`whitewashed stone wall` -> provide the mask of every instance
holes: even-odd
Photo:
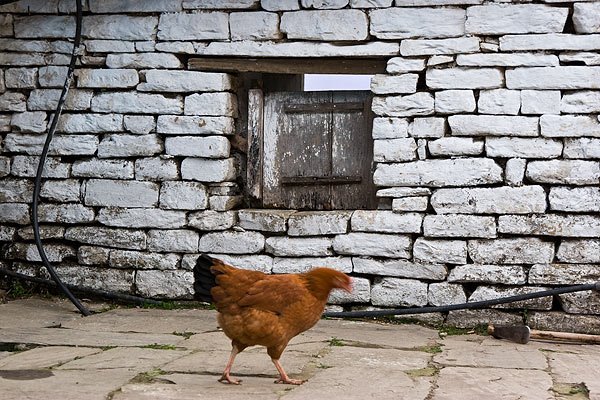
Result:
[[[48,256],[67,282],[161,298],[192,298],[192,267],[199,251],[215,254],[236,265],[274,273],[301,272],[315,265],[328,265],[355,276],[355,294],[332,296],[332,302],[348,308],[440,305],[479,300],[567,284],[598,282],[600,271],[600,1],[485,3],[481,0],[346,0],[337,1],[279,0],[87,0],[83,22],[83,45],[78,70],[46,164],[40,215]],[[374,57],[387,59],[387,73],[373,77],[374,179],[381,205],[379,210],[316,212],[244,209],[243,190],[238,184],[241,171],[233,152],[237,110],[237,74],[186,70],[188,56],[311,57]],[[0,7],[0,236],[2,267],[41,275],[30,222],[33,179],[47,128],[66,73],[74,30],[74,2],[63,0],[27,0]],[[590,292],[525,302],[531,322],[546,328],[562,323],[579,330],[600,331],[600,294]],[[522,319],[510,304],[492,310],[449,313],[447,321],[459,325]]]

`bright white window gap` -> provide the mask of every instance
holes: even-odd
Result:
[[[370,82],[373,75],[357,75],[335,74],[306,74],[304,77],[304,91],[316,91],[339,90],[370,90]]]

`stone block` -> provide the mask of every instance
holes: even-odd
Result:
[[[222,116],[237,117],[237,99],[235,94],[224,92],[215,92],[213,93],[195,93],[185,98],[184,109],[184,115]]]
[[[281,18],[280,29],[286,36],[290,40],[294,39],[324,41],[360,41],[368,39],[368,30],[369,22],[367,16],[363,11],[346,9],[344,10],[306,11],[285,12]]]
[[[78,179],[67,179],[65,180],[48,180],[42,183],[40,194],[41,197],[49,200],[62,203],[71,202],[80,202],[82,197],[81,188],[82,185]]]
[[[562,141],[542,138],[529,138],[507,137],[490,137],[486,139],[485,149],[487,157],[512,158],[533,158],[538,159],[557,158],[561,156],[563,151],[563,145]]]
[[[594,66],[556,66],[554,67],[545,67],[517,68],[506,71],[506,86],[510,89],[559,89],[564,90],[587,89],[600,89],[600,67]]]
[[[409,74],[393,75],[377,74],[372,77],[370,86],[373,93],[378,94],[405,94],[416,93],[418,76],[417,74]]]
[[[152,156],[161,153],[163,149],[163,143],[161,138],[157,135],[150,134],[142,136],[138,135],[116,134],[105,135],[98,145],[97,157],[102,158],[127,157]]]
[[[465,112],[475,112],[476,106],[475,98],[472,90],[444,90],[435,92],[435,112],[442,114],[453,114]]]
[[[31,91],[27,100],[27,108],[32,111],[39,110],[53,111],[56,109],[59,99],[61,90],[57,89],[35,89]],[[86,110],[90,108],[91,100],[93,95],[92,91],[86,90],[71,89],[68,93],[64,105],[64,110]]]
[[[521,90],[521,114],[560,114],[561,100],[561,95],[560,91],[546,90]]]
[[[352,259],[355,273],[364,274],[386,276],[429,280],[440,281],[445,279],[448,273],[446,266],[441,264],[431,264],[414,262],[402,260],[389,260],[381,261],[368,258],[355,258]]]
[[[14,237],[16,230],[17,229],[13,227],[4,226],[0,227],[0,241],[3,242],[12,242],[14,241]]]
[[[420,59],[397,57],[389,59],[387,63],[386,72],[390,74],[403,74],[409,72],[417,72],[421,71],[425,69],[425,59]]]
[[[480,39],[475,37],[458,37],[460,38],[438,39],[410,39],[402,40],[400,48],[400,54],[404,56],[443,55],[454,54],[471,53],[480,51]]]
[[[392,201],[392,210],[397,213],[410,212],[420,211],[422,212],[427,210],[429,202],[427,196],[422,196],[418,197],[412,197],[394,198]]]
[[[325,266],[348,274],[352,272],[352,260],[348,257],[320,257],[284,258],[276,257],[273,261],[273,273],[304,273],[314,268]]]
[[[183,8],[187,10],[188,9],[198,9],[202,10],[209,9],[253,9],[258,8],[260,1],[258,0],[183,0]]]
[[[160,208],[166,209],[189,210],[199,210],[206,209],[208,205],[208,196],[206,188],[203,184],[195,182],[180,181],[169,181],[162,183],[160,191]]]
[[[54,204],[40,204],[38,208],[39,220],[41,222],[47,222],[67,224],[72,224],[93,222],[95,219],[95,213],[93,209],[79,204],[62,204],[58,205]]]
[[[521,100],[520,91],[504,89],[495,89],[491,90],[484,90],[480,91],[480,96],[478,102],[478,111],[482,114],[494,114],[517,115],[519,112],[521,104]]]
[[[158,22],[158,18],[154,16],[106,15],[91,15],[84,16],[82,26],[82,33],[86,38],[97,39],[140,40],[146,40],[155,33]]]
[[[505,177],[506,183],[512,186],[522,186],[526,168],[527,161],[525,159],[517,158],[512,158],[507,160],[505,170]]]
[[[47,258],[49,262],[61,263],[64,259],[73,258],[76,256],[76,252],[74,248],[69,246],[61,245],[57,245],[52,244],[44,246],[45,253]],[[25,260],[35,262],[40,262],[42,261],[41,257],[37,248],[34,244],[26,245],[23,244],[25,252]],[[21,246],[20,242],[17,246]]]
[[[229,21],[228,14],[223,12],[202,12],[198,13],[184,13],[162,14],[158,26],[157,38],[162,41],[183,41],[206,40],[229,40]]]
[[[413,213],[395,213],[391,211],[378,211],[356,210],[353,214],[351,220],[351,231],[399,233],[421,233],[421,225],[423,218],[423,214]]]
[[[75,155],[93,155],[98,150],[98,137],[94,135],[56,135],[50,145],[48,153],[50,155],[70,156]],[[20,134],[7,134],[5,138],[5,150],[15,152],[37,155],[41,154],[43,149],[46,137],[38,134]],[[66,170],[68,164],[64,162]]]
[[[318,9],[339,9],[343,8],[347,6],[349,2],[348,0],[300,0],[302,8],[313,9],[311,8]]]
[[[417,146],[414,138],[401,138],[399,139],[376,139],[373,143],[373,161],[378,162],[387,162],[410,161],[416,159],[416,152]]]
[[[467,260],[467,242],[460,240],[432,240],[423,238],[419,238],[414,242],[413,253],[414,260],[429,263],[439,263],[462,264],[466,264]]]
[[[298,0],[261,0],[261,7],[268,11],[287,11],[298,10],[300,9],[300,5]]]
[[[596,113],[600,111],[600,96],[597,91],[577,91],[579,92],[566,93],[563,95],[560,103],[560,112],[565,113],[579,114],[586,113]]]
[[[600,187],[577,187],[573,188],[567,187],[550,187],[549,199],[550,209],[555,211],[578,212],[600,212]]]
[[[504,239],[482,240],[472,240],[468,241],[468,250],[470,258],[474,263],[485,264],[523,264],[552,263],[554,256],[554,243],[543,241],[538,238],[508,238]]]
[[[565,145],[563,155],[564,158],[570,158],[596,159],[600,158],[600,139],[582,138],[576,139],[565,139]]]
[[[456,62],[458,66],[481,67],[492,67],[496,66],[513,67],[517,67],[521,66],[525,67],[544,66],[559,66],[559,58],[555,55],[531,53],[479,53],[477,54],[461,54],[457,56]]]
[[[485,185],[502,181],[502,169],[491,159],[479,158],[447,159],[442,159],[418,161],[400,164],[378,164],[374,174],[374,184],[381,186],[428,186],[432,187]]]
[[[434,97],[429,93],[422,92],[409,95],[401,96],[373,97],[372,109],[375,114],[382,116],[396,116],[403,117],[408,116],[431,115],[434,111]]]
[[[183,112],[183,100],[179,97],[171,98],[158,94],[154,94],[131,92],[106,92],[97,94],[92,98],[91,109],[94,112],[107,113],[121,113],[166,114],[179,114]]]
[[[189,215],[188,224],[189,226],[202,231],[217,231],[229,229],[234,225],[237,220],[237,213],[232,211],[220,212],[213,210],[207,210],[199,212],[193,213]]]
[[[466,14],[465,10],[456,8],[390,8],[375,10],[370,13],[370,34],[380,39],[434,38],[458,37],[464,35]]]
[[[105,63],[108,68],[123,68],[146,69],[183,68],[182,62],[174,54],[150,52],[144,53],[112,53],[107,55]]]
[[[479,286],[469,298],[468,302],[473,302],[489,300],[498,298],[538,292],[549,289],[545,287],[517,287],[511,288],[484,286]],[[516,309],[525,308],[529,310],[548,310],[552,309],[552,295],[540,298],[514,302],[510,303],[493,306],[494,308],[511,309]]]
[[[157,184],[149,182],[108,180],[104,179],[90,179],[85,186],[85,191],[84,204],[90,206],[117,207],[154,207],[158,202],[159,189]]]
[[[147,134],[155,130],[156,124],[154,116],[138,115],[125,115],[123,118],[123,123],[125,130],[134,134]]]
[[[559,60],[565,63],[569,63],[573,62],[585,65],[600,65],[600,58],[597,53],[591,52],[565,52],[559,54]]]
[[[444,118],[431,117],[425,118],[414,118],[413,122],[409,127],[409,135],[413,137],[420,138],[439,138],[444,136],[446,131],[446,126]]]
[[[206,137],[190,136],[175,136],[165,138],[165,152],[167,155],[192,157],[211,158],[224,158],[229,157],[231,147],[230,142],[226,137],[220,136],[210,136]]]
[[[338,234],[342,234],[347,233],[350,219],[352,212],[348,211],[305,211],[303,212],[296,212],[290,215],[288,221],[288,235],[293,236],[312,236]]]
[[[232,89],[233,85],[233,79],[231,75],[226,73],[221,73],[194,71],[170,70],[149,70],[145,72],[145,82],[138,85],[137,90],[142,91],[175,92],[218,92]]]
[[[266,239],[265,248],[266,252],[275,256],[325,256],[332,255],[332,240],[328,238],[300,238],[278,237],[271,237]]]
[[[589,264],[537,264],[532,266],[529,273],[529,284],[557,285],[571,285],[595,283],[600,281],[600,271],[596,266]]]
[[[496,223],[494,217],[466,215],[458,214],[444,214],[442,215],[426,215],[423,222],[423,231],[425,236],[432,237],[461,237],[484,238],[496,238]]]
[[[150,230],[148,233],[148,251],[167,252],[190,253],[196,253],[198,250],[199,238],[199,234],[195,231],[184,229],[174,229],[162,230]]]
[[[181,177],[185,180],[192,180],[206,182],[217,182],[230,181],[235,178],[235,167],[233,158],[215,160],[211,159],[197,158],[185,158],[181,164]]]
[[[194,291],[193,287],[194,279],[192,272],[179,270],[173,271],[149,270],[141,270],[136,273],[135,285],[140,295],[144,297],[167,299],[192,299]]]
[[[559,236],[564,237],[600,237],[600,217],[591,215],[571,215],[546,214],[540,215],[521,216],[511,215],[500,216],[498,222],[498,232],[503,233],[526,235]]]
[[[209,232],[200,237],[199,248],[199,252],[243,254],[252,254],[262,252],[265,246],[265,239],[263,235],[257,232],[237,232],[226,231],[222,232]]]
[[[36,176],[38,164],[39,164],[39,157],[23,156],[14,156],[11,169],[11,175],[19,177],[28,177],[32,178]],[[48,157],[46,160],[42,177],[47,178],[68,178],[70,174],[71,165],[67,163],[61,162],[57,157]]]
[[[15,132],[34,133],[42,133],[46,131],[47,123],[47,113],[42,111],[34,111],[30,112],[14,113],[11,118],[11,124]]]
[[[403,118],[390,118],[376,117],[373,121],[372,135],[373,139],[389,139],[404,138],[408,136],[408,121]]]
[[[434,156],[465,156],[472,155],[470,156],[482,155],[484,147],[484,142],[472,138],[454,137],[442,137],[428,142],[428,149],[430,154]]]
[[[127,250],[111,250],[109,264],[111,268],[135,269],[137,270],[141,269],[162,270],[174,270],[178,268],[180,257],[175,254],[151,253]],[[156,231],[150,231],[151,234]],[[197,240],[195,248],[197,249]],[[169,251],[176,251],[174,250],[166,250]]]
[[[557,254],[557,260],[568,263],[600,263],[600,240],[596,239],[586,239],[584,240],[563,240],[559,246]]]
[[[381,189],[377,191],[377,197],[389,197],[398,198],[409,197],[428,196],[431,194],[431,190],[427,188],[421,188],[399,187],[393,187],[391,188]]]
[[[73,163],[71,172],[73,177],[99,178],[116,179],[134,179],[134,165],[133,161],[120,159],[102,159],[92,158],[85,160],[78,160]]]
[[[541,135],[548,137],[579,137],[583,136],[600,137],[600,122],[595,118],[588,116],[554,115],[542,115],[540,118]]]
[[[79,69],[77,72],[77,86],[84,88],[134,88],[139,82],[138,72],[134,69]]]
[[[466,303],[467,297],[461,284],[453,284],[445,282],[441,282],[439,283],[430,283],[428,289],[428,304],[432,306],[439,306]]]
[[[600,180],[600,164],[594,161],[572,160],[551,160],[549,161],[533,161],[528,163],[526,175],[529,179],[535,182],[560,184],[579,185],[597,185]]]
[[[463,136],[538,136],[538,117],[513,116],[479,115],[454,115],[447,118],[449,123],[452,135]]]
[[[448,282],[472,283],[484,283],[510,285],[522,285],[526,283],[526,275],[522,266],[512,265],[497,265],[475,264],[468,264],[454,267],[450,272],[448,278]]]
[[[6,92],[0,95],[0,111],[17,112],[22,112],[26,111],[26,97],[23,93],[10,92]]]
[[[276,40],[282,38],[282,34],[279,29],[279,17],[277,13],[263,12],[232,12],[229,18],[229,24],[231,32],[231,40],[250,40],[254,41],[267,40]]]
[[[467,19],[465,25],[465,29],[468,34],[485,35],[519,34],[536,33],[545,33],[562,32],[569,12],[569,8],[561,8],[552,6],[535,4],[489,4],[491,5],[474,6],[467,8]]]
[[[400,306],[404,307],[425,306],[428,300],[427,297],[428,285],[417,280],[393,278],[384,278],[372,284],[371,293],[371,303],[376,306],[386,306],[391,307]]]
[[[152,158],[140,158],[135,161],[135,176],[136,180],[164,181],[165,180],[174,180],[179,177],[178,170],[178,166],[176,161],[172,159],[168,159],[157,157]]]
[[[48,66],[40,67],[38,71],[38,82],[41,87],[60,88],[64,85],[65,80],[67,76],[68,68],[64,66],[52,66]]]
[[[490,89],[502,87],[504,83],[503,75],[501,70],[494,68],[448,68],[446,69],[428,69],[426,76],[426,84],[431,89]]]
[[[8,179],[0,180],[0,202],[23,202],[23,203],[31,201],[33,193],[33,182],[26,180]]]
[[[17,89],[35,89],[38,78],[38,68],[8,68],[4,73],[4,81],[6,88]]]
[[[123,116],[119,114],[87,114],[63,114],[57,126],[57,131],[68,133],[109,133],[118,132],[123,129]]]
[[[79,246],[77,253],[77,259],[79,264],[86,265],[106,265],[109,263],[110,249],[102,247],[92,246]],[[140,254],[144,254],[146,253],[136,252],[134,253]]]
[[[253,230],[271,232],[285,232],[287,229],[287,223],[288,219],[295,211],[283,210],[276,210],[246,209],[238,211],[239,226],[247,230]]]
[[[175,134],[179,135],[183,134],[206,135],[228,135],[233,133],[234,129],[234,120],[230,117],[211,117],[189,116],[159,115],[157,122],[157,132],[165,134]]]
[[[581,292],[559,295],[559,300],[562,307],[567,313],[576,314],[583,314],[596,315],[600,313],[600,295],[595,291],[584,291],[586,292]]]
[[[210,256],[217,258],[230,265],[244,269],[263,272],[269,274],[272,272],[274,261],[272,257],[265,255],[238,255],[216,254],[211,253]],[[184,255],[182,259],[182,268],[192,270],[196,264],[197,256],[188,255]]]
[[[348,293],[342,290],[334,290],[331,292],[327,302],[330,304],[365,303],[369,303],[370,299],[371,285],[369,279],[356,277],[352,277],[352,293]]]
[[[135,43],[130,41],[116,40],[109,40],[101,39],[99,40],[86,40],[84,43],[86,50],[90,53],[135,53]]]
[[[231,210],[235,208],[239,208],[243,201],[243,197],[240,195],[211,195],[209,198],[209,208],[218,211],[226,211]]]
[[[463,214],[519,214],[542,213],[546,211],[546,195],[542,186],[524,186],[519,187],[475,188],[456,188],[440,189],[434,192],[431,198],[431,203],[437,214],[450,214],[454,213]]]
[[[408,258],[410,255],[410,249],[412,241],[408,235],[399,235],[370,233],[354,232],[348,234],[336,236],[333,241],[333,249],[337,254],[350,255],[358,255],[397,258]]]
[[[146,233],[141,230],[135,230],[116,228],[112,228],[92,226],[68,227],[65,233],[65,239],[67,240],[85,244],[137,250],[144,250],[146,247]]]
[[[596,33],[600,32],[600,4],[593,2],[589,3],[577,3],[573,4],[573,24],[577,33]]]
[[[0,203],[0,222],[5,223],[9,223],[21,225],[26,225],[30,224],[30,209],[28,204],[18,203]]]
[[[172,229],[183,228],[186,224],[186,214],[182,211],[165,210],[153,208],[102,208],[98,215],[97,220],[104,225],[113,227],[136,228],[149,228]]]
[[[468,329],[471,329],[476,326],[481,325],[486,325],[490,323],[497,325],[505,324],[512,325],[522,324],[522,316],[517,314],[490,309],[486,309],[482,310],[464,310],[450,311],[445,322],[451,326]]]

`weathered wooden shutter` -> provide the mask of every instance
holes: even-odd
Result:
[[[371,173],[373,147],[371,133],[372,122],[371,105],[371,95],[369,91],[339,91],[333,92],[284,92],[266,93],[264,100],[264,126],[263,203],[264,207],[317,210],[374,208],[375,192]]]

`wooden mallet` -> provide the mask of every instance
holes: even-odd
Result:
[[[534,330],[525,325],[501,325],[495,326],[491,324],[488,327],[488,334],[498,339],[505,339],[514,342],[524,344],[528,343],[530,339],[561,341],[576,343],[593,344],[600,344],[600,335],[584,334],[579,333],[559,332]]]

